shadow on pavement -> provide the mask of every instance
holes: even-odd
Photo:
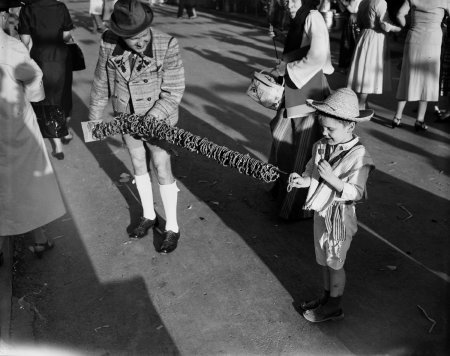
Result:
[[[46,235],[55,240],[55,248],[51,251],[47,252],[42,260],[37,259],[23,247],[23,259],[18,273],[24,277],[16,279],[13,295],[18,298],[23,298],[24,305],[30,305],[35,315],[34,328],[41,333],[37,335],[40,348],[67,350],[83,354],[148,354],[149,349],[154,354],[175,355],[179,352],[151,300],[144,280],[140,277],[123,277],[130,269],[133,263],[126,264],[121,278],[110,281],[99,281],[99,270],[102,266],[93,266],[93,255],[99,253],[115,260],[118,268],[122,268],[124,260],[134,259],[136,255],[144,252],[136,244],[123,249],[117,247],[111,250],[99,235],[99,242],[94,243],[95,247],[87,249],[70,214],[66,214],[64,217],[46,226]],[[15,345],[24,345],[33,344],[34,340],[25,339],[15,336]],[[20,243],[24,246],[32,243],[26,240]],[[43,276],[38,280],[36,276]]]

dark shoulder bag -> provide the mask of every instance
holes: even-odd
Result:
[[[67,44],[69,49],[69,54],[71,58],[72,67],[72,71],[78,71],[86,69],[85,61],[83,53],[81,49],[78,45],[77,43],[73,42]]]

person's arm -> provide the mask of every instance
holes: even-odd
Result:
[[[64,31],[63,34],[63,39],[65,43],[70,43],[74,42],[74,40],[72,35],[72,31]]]
[[[329,37],[328,30],[321,14],[316,11],[312,11],[305,21],[305,32],[310,40],[310,47],[307,55],[300,60],[290,62],[285,66],[290,78],[297,88],[302,88],[319,70],[323,69],[329,59],[330,52]]]
[[[30,22],[29,20],[31,16],[29,7],[25,5],[21,10],[19,14],[18,31],[18,33],[22,42],[29,51],[31,50],[32,41],[31,38],[31,27]]]
[[[22,34],[21,33],[20,38],[22,42],[28,50],[32,49],[30,48],[31,42],[31,36],[27,34]]]
[[[64,5],[63,14],[63,41],[66,43],[74,42],[72,35],[72,31],[74,28],[73,22],[71,18],[70,14],[66,6],[62,3]]]
[[[323,160],[319,162],[318,167],[319,174],[337,193],[337,197],[343,200],[360,200],[364,194],[366,182],[369,174],[372,168],[370,165],[365,165],[353,172],[347,178],[345,182],[335,175],[330,165],[327,161]]]
[[[361,0],[341,0],[347,10],[352,14],[356,14],[358,10]]]
[[[35,61],[31,58],[27,49],[23,44],[17,47],[18,54],[16,58],[21,58],[19,63],[14,69],[14,73],[15,79],[23,84],[24,91],[27,99],[32,102],[37,102],[41,101],[45,98],[45,94],[42,79],[43,75],[42,71]]]
[[[381,2],[380,1],[379,6],[377,9],[377,16],[379,20],[381,29],[385,32],[400,32],[402,28],[398,26],[395,25],[391,20],[389,16],[389,14],[387,10],[387,3],[385,2]]]
[[[406,23],[406,15],[409,13],[410,9],[410,5],[409,0],[405,0],[403,4],[400,8],[396,16],[398,23],[402,26],[400,27],[405,27]]]
[[[107,70],[106,66],[108,58],[108,50],[105,46],[103,40],[101,40],[100,48],[99,52],[99,56],[94,74],[94,80],[92,85],[90,97],[89,112],[89,120],[101,120],[104,110],[108,103],[109,95],[108,83]]]
[[[306,164],[304,172],[300,176],[299,174],[294,172],[290,174],[289,179],[290,185],[294,188],[306,188],[310,186],[311,184],[311,180],[314,168],[314,154],[317,149],[316,145],[314,145],[312,151],[313,151],[313,155]]]
[[[185,86],[184,67],[180,56],[178,43],[176,39],[172,38],[169,43],[167,52],[163,62],[162,75],[161,92],[153,107],[149,110],[148,114],[158,119],[167,119],[177,108],[181,101],[184,92]]]

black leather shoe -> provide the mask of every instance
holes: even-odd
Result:
[[[315,309],[308,310],[303,313],[304,318],[309,321],[313,323],[317,323],[327,321],[329,320],[332,321],[342,320],[344,318],[344,314],[342,309],[338,309],[334,311],[328,312],[322,307],[324,306],[320,306]]]
[[[139,222],[138,224],[132,231],[129,235],[130,238],[142,238],[147,235],[149,229],[156,227],[158,222],[157,218],[153,219],[148,219],[144,217],[141,217]]]
[[[325,301],[322,300],[322,298],[318,298],[310,301],[304,301],[300,303],[300,308],[304,310],[304,311],[309,310],[315,309],[321,305],[325,304]]]
[[[177,246],[178,241],[180,237],[180,232],[176,233],[170,230],[165,230],[163,233],[164,239],[163,241],[159,252],[162,253],[169,253],[175,250]]]
[[[59,160],[63,160],[64,158],[64,153],[62,152],[52,152],[52,156]]]

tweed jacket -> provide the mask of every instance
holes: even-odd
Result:
[[[175,38],[157,30],[150,28],[151,34],[151,39],[142,56],[137,56],[134,65],[130,66],[130,61],[133,55],[121,38],[109,31],[105,32],[102,37],[97,65],[95,71],[93,85],[91,90],[89,114],[89,120],[102,120],[104,110],[111,97],[114,114],[125,113],[148,114],[158,119],[169,121],[172,126],[178,122],[178,107],[185,89],[184,68],[180,57],[178,44]]]

